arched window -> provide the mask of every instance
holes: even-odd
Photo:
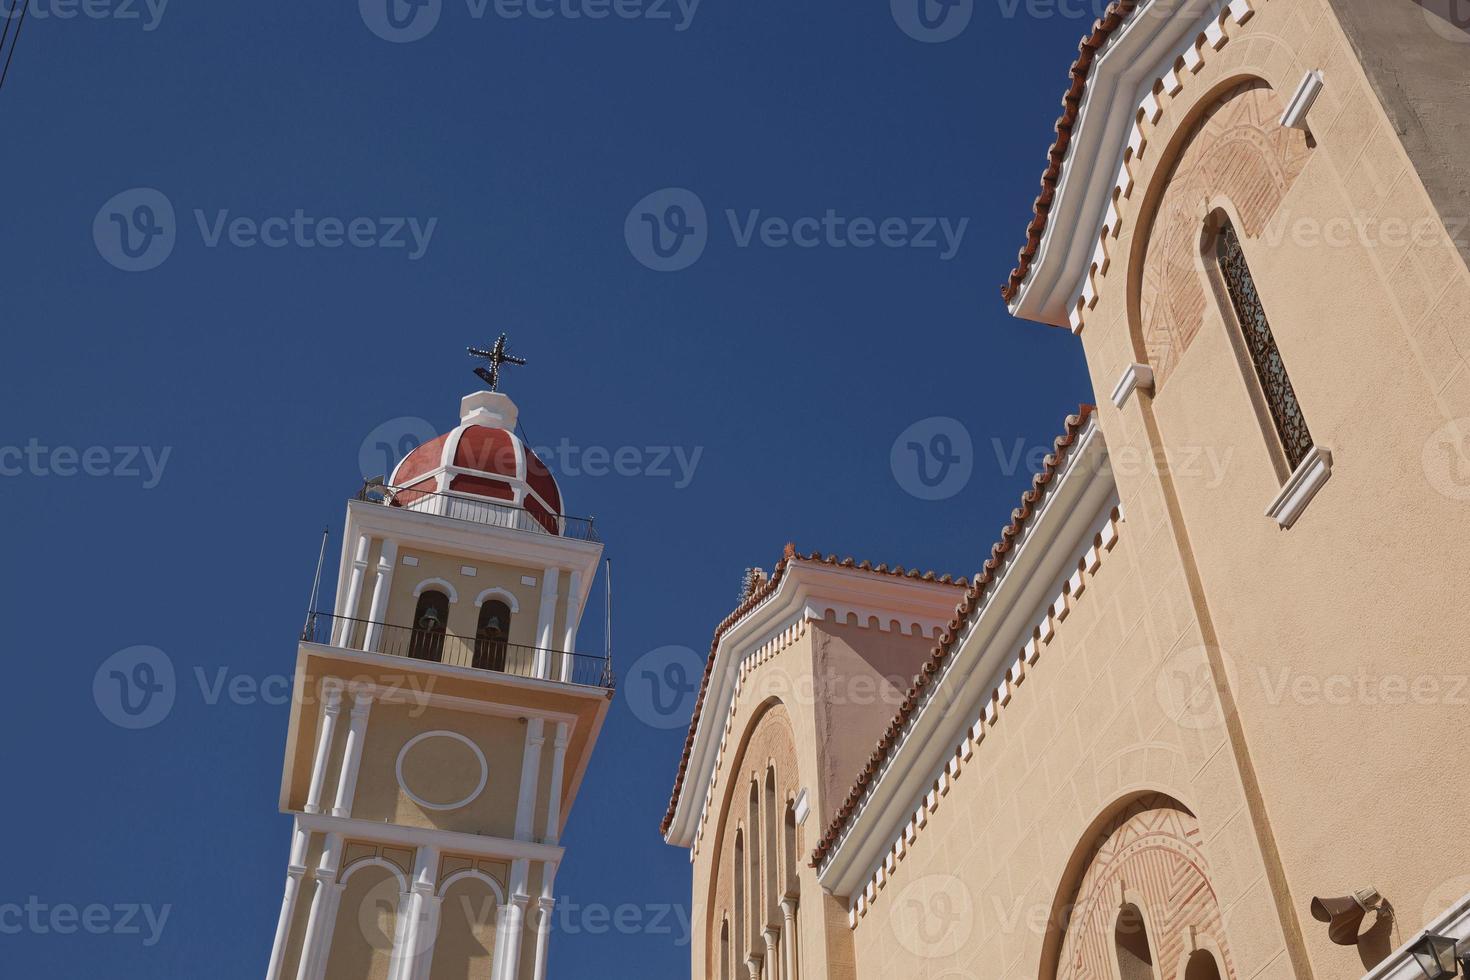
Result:
[[[1130,903],[1123,906],[1116,923],[1114,937],[1121,980],[1154,980],[1152,958],[1144,919],[1138,907]]]
[[[1186,965],[1183,980],[1221,980],[1221,973],[1215,958],[1210,951],[1203,949],[1198,949],[1191,954]]]
[[[1235,229],[1228,219],[1222,219],[1216,238],[1216,257],[1221,275],[1239,326],[1246,354],[1253,366],[1267,410],[1271,418],[1289,469],[1293,471],[1313,448],[1313,440],[1275,340],[1262,303]]]
[[[503,672],[506,667],[511,615],[510,607],[504,602],[497,600],[483,602],[480,609],[475,639],[473,667]]]
[[[744,930],[745,916],[745,857],[744,836],[741,830],[737,830],[733,849],[734,883],[733,904],[735,920],[734,925],[734,947],[733,951],[734,973],[737,980],[746,976],[745,959],[743,950],[745,934]]]
[[[720,980],[733,980],[731,973],[730,926],[728,919],[724,919],[721,924],[720,941]]]
[[[794,898],[798,895],[799,884],[797,860],[797,842],[795,810],[795,803],[786,805],[784,821],[784,838],[785,878],[783,886],[784,898]]]
[[[764,791],[765,796],[764,815],[766,836],[765,855],[765,887],[764,924],[766,928],[776,928],[781,920],[779,902],[781,897],[780,880],[780,865],[782,850],[780,842],[781,827],[777,820],[776,774],[773,767],[768,767],[765,778]]]
[[[748,950],[753,952],[763,950],[762,927],[762,899],[760,811],[759,807],[758,782],[751,780],[748,811],[749,815],[749,876],[747,880],[749,889]]]
[[[446,594],[437,590],[426,590],[419,597],[414,616],[410,645],[410,656],[420,660],[438,661],[442,659],[449,604],[449,599]]]

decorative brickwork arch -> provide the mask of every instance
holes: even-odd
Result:
[[[787,849],[781,846],[785,801],[807,784],[798,770],[794,730],[788,708],[775,697],[760,704],[745,725],[730,765],[718,776],[716,805],[709,816],[713,826],[714,863],[705,903],[706,977],[721,976],[725,945],[720,938],[728,926],[729,971],[733,980],[749,979],[748,959],[766,959],[765,932],[782,927],[780,904],[790,890],[786,884],[796,878],[795,868],[785,867]]]
[[[1280,96],[1261,80],[1251,80],[1234,85],[1214,100],[1186,134],[1171,166],[1160,171],[1161,186],[1150,197],[1158,202],[1142,223],[1140,240],[1146,250],[1135,294],[1137,301],[1136,339],[1155,374],[1156,391],[1161,389],[1203,324],[1207,301],[1206,282],[1201,273],[1200,246],[1205,202],[1223,197],[1233,201],[1242,222],[1241,233],[1253,239],[1269,227],[1282,202],[1311,155],[1304,132],[1279,125],[1283,107]]]
[[[1147,954],[1138,954],[1149,961],[1155,980],[1186,980],[1183,971],[1189,949],[1206,948],[1219,954],[1221,980],[1235,980],[1223,929],[1221,912],[1199,844],[1200,832],[1196,819],[1182,804],[1167,795],[1152,793],[1134,798],[1096,828],[1074,861],[1053,921],[1054,930],[1040,975],[1051,980],[1115,980],[1119,975],[1119,937],[1123,918],[1140,916],[1147,933]]]

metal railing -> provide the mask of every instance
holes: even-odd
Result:
[[[610,659],[509,643],[494,636],[464,637],[438,630],[422,629],[351,618],[318,611],[309,613],[300,640],[307,642],[526,677],[612,690],[615,686]]]
[[[405,487],[391,487],[381,483],[365,482],[355,499],[422,513],[538,534],[548,534],[578,540],[600,542],[593,519],[545,513],[539,514],[522,507],[496,501],[480,496]]]

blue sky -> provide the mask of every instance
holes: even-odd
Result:
[[[667,646],[703,653],[747,566],[774,564],[784,544],[961,574],[976,570],[1025,483],[1024,466],[1091,392],[1077,342],[1064,331],[1010,320],[997,295],[1020,244],[1075,44],[1100,5],[1092,0],[966,0],[951,20],[929,29],[905,3],[702,0],[698,5],[562,0],[533,18],[508,1],[442,0],[432,30],[405,42],[373,3],[46,1],[33,9],[0,100],[9,163],[3,196],[5,383],[0,388],[0,492],[6,505],[7,837],[13,845],[0,882],[0,956],[13,976],[263,976],[281,895],[290,822],[275,809],[287,714],[277,685],[290,671],[323,525],[334,532],[378,444],[453,425],[459,397],[477,385],[462,349],[505,331],[531,365],[506,371],[529,440],[554,452],[570,512],[596,515],[618,574],[614,653],[620,673]],[[657,835],[684,730],[650,725],[631,678],[615,704],[570,824],[550,976],[681,976],[688,968],[689,862]],[[174,706],[155,726],[129,731],[100,711],[92,683],[104,660],[138,644],[163,650],[176,673]],[[600,607],[592,608],[581,646],[601,650]]]

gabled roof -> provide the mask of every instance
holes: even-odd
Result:
[[[1075,126],[1079,117],[1084,96],[1096,56],[1139,4],[1140,0],[1114,0],[1101,18],[1095,21],[1091,32],[1083,37],[1079,44],[1079,55],[1069,70],[1069,84],[1062,97],[1063,112],[1054,126],[1058,137],[1048,150],[1048,164],[1041,177],[1041,190],[1033,205],[1033,217],[1027,229],[1026,242],[1020,250],[1017,264],[1001,289],[1003,299],[1009,303],[1015,298],[1030,272],[1045,233]]]
[[[777,592],[782,580],[794,564],[802,563],[854,570],[879,575],[950,585],[958,590],[967,587],[967,580],[933,572],[856,560],[850,557],[840,559],[834,554],[823,555],[817,552],[799,554],[794,545],[788,542],[780,560],[767,580],[718,625],[713,636],[700,688],[667,810],[660,827],[661,834],[667,836],[673,823],[693,751],[700,721],[705,708],[717,651],[724,635]]]
[[[1094,405],[1081,405],[1076,414],[1067,418],[1064,432],[1054,441],[1054,451],[1046,457],[1042,470],[1033,477],[1032,486],[1021,496],[1021,505],[1012,512],[1011,520],[1002,530],[977,579],[967,590],[955,616],[915,678],[893,721],[887,726],[874,751],[811,856],[811,866],[819,868],[855,813],[866,791],[898,743],[910,719],[925,697],[927,687],[951,652],[962,628],[972,621],[982,607],[981,599],[999,575],[1009,556],[1063,468],[1069,452],[1094,411]]]

